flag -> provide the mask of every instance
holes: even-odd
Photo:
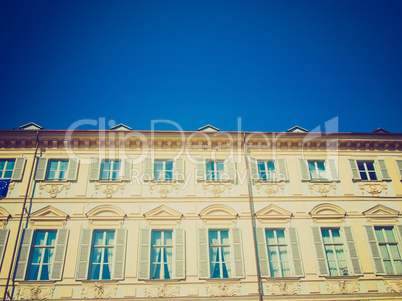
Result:
[[[11,180],[12,179],[0,179],[0,198],[3,198],[7,196],[7,195],[9,184]]]

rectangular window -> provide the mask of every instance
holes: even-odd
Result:
[[[229,231],[225,230],[209,230],[209,242],[210,264],[211,278],[231,278],[230,250]]]
[[[28,280],[50,280],[51,267],[53,262],[53,256],[55,247],[56,237],[57,231],[39,231],[39,230],[35,232],[34,242],[32,246],[32,254],[30,260],[29,270],[28,275]]]
[[[346,258],[345,256],[344,247],[340,234],[340,228],[332,229],[326,229],[322,228],[321,231],[327,262],[329,269],[330,276],[336,276],[349,275]]]
[[[155,160],[154,163],[154,180],[157,181],[173,181],[173,161],[167,161]]]
[[[172,254],[173,246],[172,235],[172,231],[152,231],[152,237],[151,260],[151,279],[172,279]]]
[[[392,226],[390,227],[374,227],[376,236],[379,246],[382,260],[385,268],[386,274],[392,275],[393,274],[402,274],[402,265],[401,256],[397,241]]]
[[[222,176],[224,172],[224,162],[222,161],[207,161],[206,164],[206,180],[209,181],[219,181],[223,180]]]
[[[116,181],[120,180],[121,161],[117,160],[103,160],[101,164],[100,176],[100,180],[103,181]]]
[[[357,164],[361,180],[378,180],[375,170],[374,163],[373,161],[357,161]]]
[[[325,167],[325,162],[323,161],[308,161],[308,167],[310,175],[310,179],[313,181],[328,181],[328,178],[326,174]]]
[[[14,168],[15,160],[0,160],[0,178],[7,179],[11,179],[13,172]]]
[[[287,277],[291,275],[290,269],[289,258],[287,250],[287,245],[285,237],[285,230],[283,229],[275,230],[277,229],[266,229],[266,240],[268,251],[269,264],[270,272],[271,277]]]
[[[272,161],[258,161],[257,166],[258,164],[258,176],[260,181],[273,181],[277,180],[276,177],[275,167],[275,163]]]
[[[68,165],[68,160],[51,160],[53,161],[49,161],[48,166],[46,177],[47,182],[48,181],[64,181],[66,180]]]
[[[91,262],[90,269],[90,280],[108,280],[112,279],[113,253],[114,249],[115,231],[94,231],[93,237],[92,248]]]

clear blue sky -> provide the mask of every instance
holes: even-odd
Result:
[[[12,129],[31,121],[38,123],[46,129],[66,129],[76,120],[104,118],[129,125],[134,129],[149,130],[153,119],[168,119],[178,123],[184,130],[194,130],[209,123],[223,130],[236,130],[238,116],[242,119],[242,129],[250,131],[283,131],[297,124],[310,130],[335,117],[339,117],[339,131],[370,132],[380,127],[394,133],[402,133],[402,1],[338,0],[334,1],[284,0],[247,1],[165,0],[74,1],[70,0],[30,1],[2,0],[0,4],[0,92],[1,109],[0,129]],[[167,125],[158,129],[173,129]]]

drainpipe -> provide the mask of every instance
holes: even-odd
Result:
[[[12,293],[11,295],[7,292],[10,284],[10,280],[12,277],[12,285],[14,288],[14,276],[16,264],[16,258],[19,253],[22,241],[21,236],[20,238],[21,233],[24,216],[25,212],[27,215],[27,220],[28,222],[29,213],[26,207],[28,196],[29,191],[31,186],[33,173],[36,169],[37,163],[37,153],[39,145],[39,129],[36,134],[36,145],[35,149],[34,160],[31,169],[29,179],[21,212],[16,240],[15,241],[14,250],[11,262],[8,276],[5,288],[4,296],[3,297],[3,301],[5,301],[8,296],[8,300],[12,300]],[[32,203],[34,189],[31,196],[30,201]]]
[[[247,155],[246,133],[244,133],[243,146],[244,144],[244,156],[246,164],[246,169],[248,182],[249,200],[250,212],[251,218],[250,220],[252,224],[253,232],[253,237],[254,249],[256,261],[257,276],[258,286],[259,301],[263,301],[262,285],[261,278],[260,267],[259,265],[257,244],[256,233],[256,224],[254,206],[253,199],[252,184],[250,172]]]

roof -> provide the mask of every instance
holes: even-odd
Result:
[[[220,131],[219,129],[209,124],[206,125],[198,129],[198,131]]]
[[[31,123],[28,123],[19,127],[20,129],[27,130],[36,130],[43,129],[42,127],[38,125],[33,122],[29,122]]]
[[[287,130],[287,132],[308,132],[308,130],[303,128],[299,126],[295,126]]]
[[[125,125],[121,123],[119,124],[114,126],[109,129],[112,130],[132,130],[132,128],[127,126],[128,125]]]

